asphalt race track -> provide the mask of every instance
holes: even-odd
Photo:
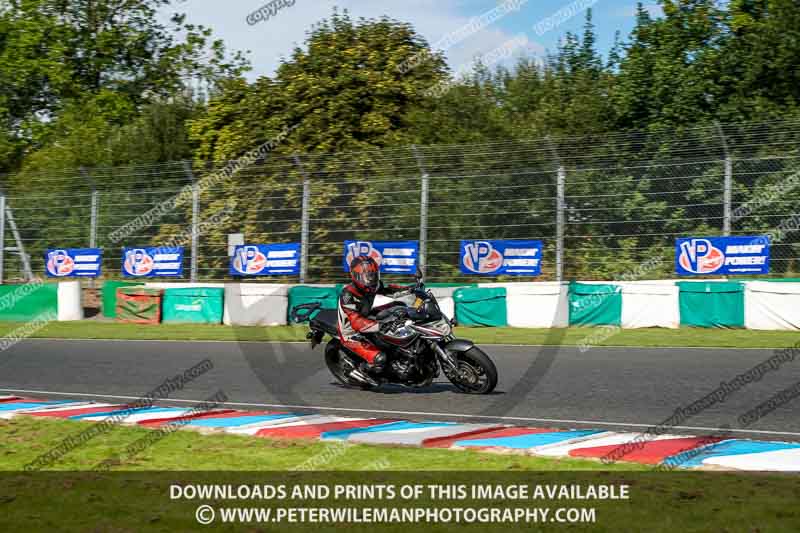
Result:
[[[575,347],[484,346],[498,366],[500,381],[494,395],[484,397],[459,394],[443,377],[426,390],[385,387],[376,392],[345,389],[336,383],[323,363],[321,346],[312,351],[306,343],[273,343],[42,340],[29,338],[0,354],[0,392],[58,399],[135,399],[159,386],[166,379],[181,373],[208,357],[215,367],[170,396],[170,400],[201,401],[222,389],[235,407],[270,409],[280,406],[343,414],[374,415],[419,419],[445,419],[455,421],[502,421],[510,424],[550,427],[590,427],[613,430],[643,430],[672,416],[678,408],[687,407],[719,386],[773,356],[773,350],[688,348],[593,348],[583,354]],[[749,383],[719,402],[686,420],[674,433],[696,433],[730,425],[736,436],[759,439],[800,441],[800,417],[797,403],[788,403],[744,429],[736,419],[783,389],[800,381],[800,361],[793,361],[765,374],[760,381]]]

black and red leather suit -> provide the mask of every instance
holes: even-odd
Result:
[[[359,334],[379,332],[381,323],[368,317],[376,295],[383,295],[394,298],[409,294],[412,289],[394,285],[386,286],[378,279],[376,284],[371,287],[355,281],[345,286],[339,298],[338,311],[338,331],[342,344],[347,348],[362,358],[371,366],[374,362],[375,358],[381,351],[364,337],[360,337]],[[368,264],[365,268],[377,268],[377,265],[373,266]],[[351,271],[356,270],[351,266]]]

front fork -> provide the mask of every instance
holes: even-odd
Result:
[[[429,341],[432,347],[439,357],[440,363],[444,368],[446,374],[451,375],[458,375],[458,368],[456,359],[452,355],[452,354],[445,350],[437,343],[433,341]]]

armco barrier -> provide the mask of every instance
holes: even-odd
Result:
[[[287,325],[288,293],[289,285],[285,284],[226,283],[223,322],[228,325]]]
[[[224,288],[186,287],[188,288],[171,288],[165,289],[162,305],[162,322],[167,323],[194,323],[221,324],[223,317],[223,302]]]
[[[627,329],[656,327],[673,328],[678,328],[680,324],[679,301],[679,288],[674,284],[653,283],[645,282],[623,282],[619,284],[622,294],[622,304],[621,327]]]
[[[143,324],[156,324],[160,323],[161,317],[161,301],[163,294],[163,289],[148,288],[143,286],[138,286],[134,287],[121,287],[117,289],[117,320],[123,322]]]
[[[619,286],[611,284],[595,284],[571,283],[569,290],[569,325],[592,326],[608,325],[613,326],[620,326],[622,321],[622,292]]]
[[[62,281],[58,283],[57,298],[57,321],[72,321],[84,319],[81,283],[78,279],[71,281]]]
[[[770,330],[800,330],[800,283],[795,282],[775,283],[760,281],[745,282],[744,302],[745,314],[745,327],[749,329]]]
[[[202,288],[218,288],[225,289],[225,283],[201,283],[179,282],[147,282],[143,284],[148,288],[165,289]]]
[[[508,324],[507,320],[506,289],[501,287],[491,288],[476,288],[461,288],[455,291],[454,295],[456,320],[460,325],[501,327]]]
[[[534,328],[566,327],[571,313],[574,325],[614,325],[617,315],[622,328],[662,327],[673,328],[680,324],[698,327],[742,327],[766,330],[800,330],[800,282],[783,280],[730,281],[725,279],[693,280],[652,280],[629,282],[581,282],[572,284],[574,306],[570,309],[567,283],[536,282],[489,283],[465,287],[475,289],[506,289],[505,307],[508,326]],[[152,288],[225,288],[224,323],[231,325],[286,325],[291,293],[297,288],[290,285],[261,283],[148,283],[144,286]],[[48,305],[26,305],[27,310],[3,308],[2,301],[12,301],[12,294],[33,293],[37,287],[33,284],[0,287],[0,320],[30,320],[36,312],[46,312]],[[50,283],[50,306],[57,299],[60,320],[77,320],[81,311],[73,282]],[[466,286],[451,284],[429,284],[446,315],[453,318],[456,314],[452,294]],[[305,296],[324,299],[329,307],[335,305],[333,296],[339,286],[307,285],[315,290]],[[134,285],[129,282],[106,281],[103,288],[104,314],[107,310],[109,288]],[[474,325],[484,322],[467,319],[466,323]],[[619,316],[615,309],[621,299]],[[58,290],[58,298],[53,298],[53,290]],[[299,302],[293,295],[291,304]]]
[[[26,284],[16,285],[0,285],[0,320],[7,321],[30,321],[47,313],[52,316],[58,316],[58,283],[31,282]]]
[[[481,284],[480,287],[501,287],[506,289],[507,320],[509,326],[524,328],[536,328],[567,327],[569,323],[569,284],[565,282],[520,282],[516,283],[495,283]]]
[[[678,282],[680,291],[679,295],[681,326],[733,328],[741,328],[745,327],[744,294],[744,285],[736,280],[728,282]]]
[[[116,292],[119,287],[125,287],[141,285],[143,283],[139,282],[115,281],[109,280],[103,282],[102,293],[102,312],[104,317],[109,318],[116,318],[117,294]]]

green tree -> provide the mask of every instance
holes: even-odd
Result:
[[[306,152],[329,152],[401,145],[414,141],[409,126],[408,113],[424,103],[423,92],[444,77],[445,67],[443,59],[429,50],[425,42],[410,25],[387,19],[354,21],[347,12],[339,13],[335,11],[331,17],[314,26],[303,47],[297,47],[289,58],[282,61],[273,79],[264,76],[248,86],[243,80],[228,82],[209,104],[208,114],[192,124],[192,136],[200,143],[198,157],[219,160],[234,158],[268,140],[288,125],[300,124],[292,136],[291,149]],[[406,61],[418,56],[428,57],[420,65],[404,74],[399,67]]]
[[[800,54],[800,4],[793,0],[732,0],[726,20],[730,37],[727,42],[721,60],[725,93],[721,98],[719,116],[720,120],[729,121],[757,120],[768,117],[785,118],[789,115],[797,115],[800,110],[800,70],[797,65]]]
[[[664,18],[652,19],[642,5],[638,6],[637,23],[621,64],[613,95],[619,119],[617,125],[622,128],[668,127],[699,123],[713,118],[721,90],[719,84],[720,74],[719,61],[725,42],[724,14],[713,0],[661,0]]]
[[[427,44],[409,25],[385,18],[374,20],[353,20],[347,12],[334,12],[331,17],[314,26],[304,44],[283,61],[272,78],[264,76],[250,84],[241,79],[227,80],[209,104],[205,114],[191,123],[191,139],[197,143],[196,165],[235,159],[278,136],[287,127],[294,128],[290,136],[266,156],[266,165],[256,164],[225,180],[203,195],[204,213],[217,209],[220,197],[237,201],[237,218],[216,228],[203,241],[211,246],[204,255],[219,257],[207,268],[225,269],[225,233],[242,231],[255,242],[283,242],[299,240],[299,212],[304,174],[312,176],[312,243],[323,243],[363,237],[360,232],[376,231],[374,198],[402,185],[375,177],[390,171],[373,150],[415,142],[411,113],[428,105],[424,93],[444,77],[447,69],[441,56],[430,51]],[[341,245],[313,245],[311,269],[318,279],[341,276]],[[351,157],[312,157],[302,161],[302,173],[291,153],[359,152]],[[407,208],[388,209],[381,218],[403,215],[407,209],[417,209],[411,200]],[[425,60],[409,70],[400,67],[421,56]],[[175,231],[174,227],[163,227],[159,239]],[[405,171],[391,168],[396,177]],[[351,206],[347,211],[336,206]]]
[[[114,124],[124,124],[146,103],[179,95],[191,81],[214,85],[217,80],[241,73],[247,64],[240,53],[229,58],[221,41],[211,39],[211,29],[187,23],[184,15],[174,14],[169,26],[158,20],[157,11],[170,5],[170,0],[141,0],[133,2],[117,0],[5,0],[5,9],[0,9],[0,118],[9,129],[3,144],[10,143],[16,147],[0,164],[7,168],[19,162],[19,157],[52,141],[51,127],[62,113],[69,113],[86,104],[86,111],[111,111],[105,118]],[[126,108],[130,113],[119,113]]]

